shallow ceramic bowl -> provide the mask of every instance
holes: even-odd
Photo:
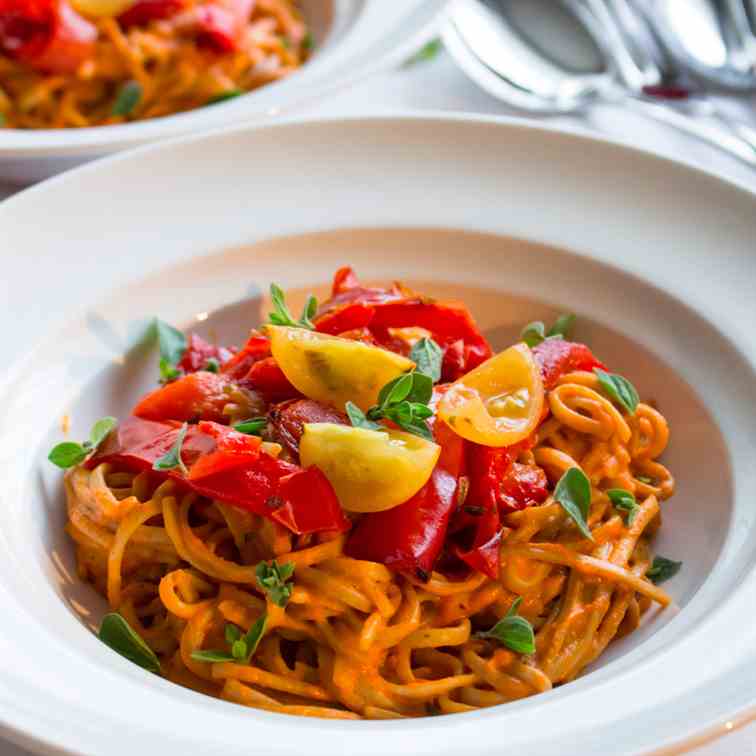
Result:
[[[28,184],[93,159],[154,141],[232,124],[270,121],[354,84],[373,73],[390,67],[405,58],[431,35],[444,4],[443,0],[405,0],[389,3],[384,0],[301,0],[300,5],[313,33],[315,53],[302,68],[287,78],[225,102],[169,116],[119,125],[77,129],[26,130],[0,129],[0,179],[11,183]]]
[[[755,256],[756,203],[752,194],[711,176],[617,144],[499,119],[408,117],[290,124],[193,137],[89,165],[22,193],[0,205],[4,268],[0,300],[6,303],[3,335],[5,372],[0,381],[0,575],[2,671],[0,675],[0,726],[4,735],[44,753],[274,754],[464,755],[658,753],[714,735],[752,716],[756,668],[756,631],[751,619],[756,596],[756,491]],[[464,298],[497,348],[512,343],[523,323],[569,309],[579,315],[576,337],[589,343],[612,368],[630,377],[644,397],[654,398],[671,423],[672,441],[664,459],[678,479],[677,495],[666,504],[657,550],[686,564],[669,586],[677,607],[651,616],[639,631],[615,644],[591,673],[555,691],[512,704],[456,716],[385,722],[316,721],[254,711],[200,695],[142,671],[103,646],[91,632],[105,607],[76,576],[71,545],[65,536],[61,474],[44,460],[65,413],[72,415],[72,438],[83,437],[95,417],[123,414],[155,379],[156,355],[141,339],[152,315],[237,343],[267,310],[261,294],[272,279],[302,298],[307,291],[324,292],[334,269],[349,262],[367,280],[402,279],[432,295]],[[92,213],[90,198],[118,194],[118,213]]]

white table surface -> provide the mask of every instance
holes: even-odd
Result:
[[[312,117],[385,113],[410,109],[415,110],[459,111],[503,115],[516,115],[513,111],[476,88],[456,67],[448,55],[444,51],[432,59],[377,76],[309,110]],[[756,171],[731,158],[676,132],[614,107],[600,106],[593,111],[589,121],[566,116],[551,118],[548,122],[555,126],[583,127],[706,169],[756,190]],[[756,723],[734,731],[725,737],[689,752],[693,756],[756,756]],[[756,95],[738,101],[722,98],[722,104],[742,119],[756,126]],[[27,752],[0,740],[0,756],[28,756]],[[0,184],[0,200],[19,189]],[[617,744],[612,744],[612,748],[622,748]]]

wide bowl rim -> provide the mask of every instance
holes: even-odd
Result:
[[[272,128],[281,129],[306,127],[310,124],[349,125],[389,125],[404,122],[422,122],[430,128],[441,123],[470,123],[490,125],[516,131],[536,133],[545,138],[563,138],[588,148],[595,143],[607,145],[619,151],[682,166],[686,169],[720,181],[724,187],[742,192],[752,200],[755,195],[747,187],[720,177],[716,173],[670,159],[648,150],[638,149],[616,139],[595,138],[580,130],[555,129],[541,124],[529,124],[520,119],[479,116],[470,116],[463,114],[431,114],[427,113],[404,113],[396,117],[378,116],[366,118],[355,117],[319,119],[315,121],[301,119],[277,126],[261,126],[253,127],[233,126],[206,134],[189,136],[145,147],[124,155],[117,155],[59,176],[23,192],[7,201],[0,211],[0,218],[4,210],[11,212],[16,204],[28,201],[38,192],[45,192],[59,183],[74,182],[86,174],[107,171],[122,161],[130,161],[156,152],[209,140],[230,138],[234,136]],[[11,739],[29,747],[70,753],[51,741],[45,741],[15,728],[5,720],[0,726]],[[721,733],[721,724],[701,722],[694,733],[690,732],[664,744],[663,749],[681,745],[691,738],[698,739]],[[739,708],[736,715],[740,725],[746,719],[755,717],[754,697],[750,696],[749,700]],[[10,369],[0,380],[0,387],[15,374],[16,370]],[[18,358],[19,367],[25,360],[25,355]]]

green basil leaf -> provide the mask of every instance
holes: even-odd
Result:
[[[432,383],[437,383],[441,377],[441,373],[443,357],[443,352],[441,348],[433,339],[424,337],[417,342],[412,348],[409,357],[416,365],[416,371],[430,377]]]
[[[545,326],[543,322],[539,321],[535,321],[526,325],[521,332],[520,337],[528,346],[532,348],[542,342],[545,338]]]
[[[572,467],[566,471],[557,484],[554,491],[554,497],[576,524],[583,535],[588,539],[594,540],[587,522],[591,500],[591,486],[589,480],[580,468]]]
[[[507,614],[488,631],[476,633],[476,637],[495,639],[508,648],[518,653],[525,654],[535,654],[535,639],[532,626],[528,620],[516,614],[522,600],[520,596],[513,604]]]
[[[553,337],[566,338],[574,325],[576,318],[575,314],[563,314],[559,316],[552,327],[547,332],[546,336]]]
[[[408,67],[418,63],[430,60],[437,56],[443,48],[443,44],[440,38],[435,38],[427,43],[419,50],[411,56],[405,61],[404,65]]]
[[[428,375],[421,372],[414,371],[410,373],[412,380],[412,387],[406,398],[411,402],[426,404],[431,400],[433,391],[433,379]]]
[[[267,615],[263,614],[251,627],[245,636],[244,641],[246,648],[246,656],[245,661],[248,663],[254,654],[265,631],[267,623]],[[292,567],[293,572],[293,564],[289,563]]]
[[[611,400],[619,404],[627,410],[630,414],[634,414],[640,401],[639,395],[633,384],[621,375],[608,373],[598,368],[594,368],[594,372],[599,380],[599,384]]]
[[[85,460],[89,454],[89,450],[79,443],[73,442],[62,442],[53,447],[48,456],[48,460],[62,469],[66,469],[79,464]]]
[[[653,561],[652,565],[645,574],[654,584],[659,584],[674,577],[679,571],[682,566],[683,562],[674,561],[661,556],[656,556]]]
[[[90,438],[89,443],[92,450],[96,449],[116,426],[118,422],[116,418],[112,417],[104,417],[97,421],[93,426],[90,432]]]
[[[235,98],[244,94],[243,90],[237,88],[233,88],[212,96],[207,102],[206,105],[216,104],[222,102]]]
[[[222,663],[235,661],[233,656],[227,652],[216,650],[196,650],[191,653],[191,658],[196,661],[211,663]]]
[[[633,494],[625,489],[609,489],[606,494],[615,508],[627,514],[627,524],[632,525],[639,510],[639,506]]]
[[[188,346],[186,337],[182,332],[156,317],[155,322],[155,326],[159,347],[161,360],[165,360],[166,366],[173,368],[180,362]]]
[[[235,424],[231,427],[238,432],[246,434],[260,436],[267,424],[267,418],[253,418]]]
[[[291,594],[293,586],[285,582],[294,574],[294,563],[286,563],[279,566],[275,559],[269,564],[264,561],[260,562],[256,568],[256,577],[258,584],[270,597],[271,601],[279,607],[283,607],[287,604]]]
[[[130,661],[149,671],[156,673],[160,673],[160,662],[155,654],[138,634],[134,631],[123,617],[117,613],[109,613],[103,618],[98,635],[99,639],[115,651]]]
[[[351,402],[347,402],[345,406],[346,412],[353,427],[356,427],[371,430],[386,431],[385,427],[377,423],[367,419],[367,418],[360,408]]]
[[[131,80],[125,83],[119,91],[111,111],[112,115],[117,116],[127,116],[134,110],[141,100],[143,95],[142,86],[136,81]]]
[[[184,423],[178,433],[176,440],[170,450],[164,455],[156,460],[153,465],[153,470],[162,471],[180,468],[184,475],[188,475],[188,471],[181,458],[181,448],[188,429],[188,424]]]
[[[413,378],[412,373],[405,373],[385,385],[379,393],[378,400],[380,408],[384,408],[393,404],[397,404],[406,399],[413,387]]]

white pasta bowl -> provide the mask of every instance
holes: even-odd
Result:
[[[301,0],[301,8],[315,39],[315,54],[302,68],[286,78],[225,102],[168,116],[119,125],[74,129],[54,129],[34,130],[0,129],[0,179],[12,183],[29,184],[90,160],[154,141],[232,124],[270,121],[354,84],[374,72],[388,68],[406,58],[431,35],[444,4],[441,0],[406,0],[389,4],[382,0]]]
[[[0,512],[0,594],[4,611],[0,631],[0,727],[3,735],[41,753],[125,754],[360,754],[406,756],[467,754],[664,753],[721,733],[756,715],[756,632],[750,619],[756,599],[756,507],[756,339],[753,335],[756,199],[743,189],[679,164],[617,144],[505,120],[421,116],[294,123],[187,138],[92,164],[28,190],[0,205],[4,266],[0,297],[6,304],[3,338],[6,369],[0,378]],[[672,438],[664,459],[678,480],[677,494],[664,506],[664,524],[655,545],[659,552],[684,561],[684,568],[668,585],[677,607],[653,614],[637,632],[613,645],[595,669],[574,682],[533,698],[468,714],[391,722],[316,721],[260,712],[202,696],[144,672],[103,646],[91,632],[105,609],[102,600],[76,577],[71,545],[61,529],[65,519],[61,475],[44,459],[65,413],[72,415],[72,438],[83,437],[94,418],[124,413],[155,378],[155,356],[139,343],[148,320],[154,316],[235,342],[261,317],[259,294],[273,279],[289,290],[322,292],[335,268],[349,262],[367,279],[404,279],[430,294],[464,298],[497,348],[513,341],[522,323],[569,308],[579,315],[577,336],[657,403],[670,422]],[[118,213],[93,213],[91,198],[118,195]]]

